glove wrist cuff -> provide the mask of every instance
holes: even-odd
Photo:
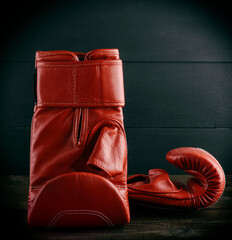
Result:
[[[47,62],[36,62],[37,74],[37,106],[58,107],[113,107],[117,106],[121,107],[125,106],[124,93],[123,72],[122,67],[122,60],[91,60],[91,61]]]

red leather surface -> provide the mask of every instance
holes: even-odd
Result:
[[[68,54],[68,51],[59,51],[37,52],[36,56],[37,78],[37,106],[74,107],[98,107],[119,106],[123,107],[125,105],[122,62],[119,58],[119,54],[117,49],[110,49],[108,50],[97,50],[89,52],[86,56],[84,61],[79,61],[78,56],[73,53]],[[118,59],[114,59],[116,55]]]
[[[32,121],[31,132],[30,165],[30,182],[28,212],[28,223],[35,226],[58,227],[76,227],[113,226],[128,223],[130,218],[127,191],[127,147],[123,121],[122,107],[124,103],[124,94],[122,72],[122,64],[117,49],[92,50],[89,54],[60,51],[36,52],[38,106],[36,105]],[[70,72],[76,72],[73,76]],[[91,64],[87,66],[85,62]],[[69,104],[64,104],[66,100]]]
[[[209,153],[199,148],[184,147],[172,150],[167,153],[166,157],[169,162],[175,166],[194,176],[188,180],[187,185],[177,182],[171,181],[167,172],[161,169],[151,169],[148,176],[140,174],[132,176],[128,178],[128,189],[130,201],[154,207],[167,208],[186,208],[201,209],[210,206],[218,200],[222,194],[225,186],[225,175],[218,161]]]
[[[63,174],[47,182],[40,190],[36,197],[36,204],[32,206],[30,218],[30,222],[32,225],[41,226],[41,223],[48,228],[59,227],[102,227],[106,226],[111,227],[128,221],[127,210],[127,204],[125,204],[125,200],[118,192],[118,190],[111,182],[104,178],[95,174],[81,172],[77,173],[73,173]],[[46,211],[42,211],[45,206],[50,206]],[[100,195],[102,199],[98,199]]]

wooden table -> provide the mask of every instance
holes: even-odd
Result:
[[[232,175],[227,175],[227,182],[225,190],[222,196],[218,202],[210,207],[199,211],[176,211],[152,209],[139,206],[131,206],[131,222],[125,226],[117,227],[113,229],[80,229],[58,230],[49,230],[33,228],[27,225],[27,200],[29,180],[26,176],[5,176],[0,178],[1,182],[1,187],[3,195],[0,200],[1,204],[2,221],[1,226],[2,230],[1,233],[4,239],[80,239],[120,239],[118,240],[127,239],[127,240],[134,239],[197,239],[223,239],[227,238],[226,233],[231,232],[232,228]],[[170,176],[176,180],[186,181],[188,176],[182,175]]]

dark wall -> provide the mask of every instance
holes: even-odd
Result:
[[[66,50],[86,52],[99,48],[118,48],[124,63],[124,70],[126,105],[124,111],[126,132],[128,141],[128,154],[129,174],[138,173],[145,173],[152,168],[163,168],[173,173],[182,173],[165,161],[165,153],[172,148],[184,146],[201,147],[212,153],[222,165],[226,173],[232,173],[232,40],[232,36],[229,6],[226,1],[220,1],[156,0],[125,0],[67,1],[31,1],[31,5],[19,1],[13,4],[7,3],[5,8],[6,14],[1,15],[2,31],[1,41],[0,102],[0,146],[1,168],[3,174],[29,174],[29,164],[30,124],[33,112],[33,77],[34,55],[37,50]]]

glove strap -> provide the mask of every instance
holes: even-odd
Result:
[[[104,107],[117,106],[121,107],[125,106],[122,62],[121,60],[94,60],[92,61],[60,62],[37,62],[36,66],[37,68],[37,106],[56,107]]]

